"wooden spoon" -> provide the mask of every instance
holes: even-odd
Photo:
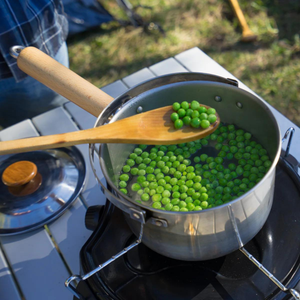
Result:
[[[161,108],[142,113],[116,122],[95,128],[62,134],[10,141],[0,142],[0,154],[5,154],[55,148],[88,143],[125,143],[156,144],[176,144],[191,141],[202,138],[212,133],[218,126],[220,122],[219,116],[217,116],[217,121],[206,129],[197,129],[189,127],[184,127],[180,130],[176,130],[170,118],[172,111],[171,105]],[[81,77],[36,48],[32,47],[28,47],[21,50],[17,58],[17,63],[20,69],[26,73],[97,117],[101,111],[114,99]]]
[[[216,130],[220,122],[219,116],[217,116],[217,121],[206,129],[199,129],[188,126],[176,130],[170,116],[173,111],[172,106],[167,106],[142,113],[102,126],[90,129],[54,135],[37,137],[17,140],[0,142],[0,155],[6,154],[46,149],[62,147],[88,143],[121,143],[138,144],[161,145],[175,144],[189,142],[206,136]]]

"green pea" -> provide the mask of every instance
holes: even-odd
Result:
[[[130,171],[131,174],[135,176],[136,175],[137,175],[139,170],[137,169],[139,168],[132,168]]]
[[[153,208],[157,209],[161,208],[161,203],[159,202],[154,202],[152,205]]]
[[[185,207],[183,207],[178,210],[182,212],[187,212],[189,210]]]
[[[181,108],[177,111],[179,118],[183,119],[182,118],[186,115],[186,110],[182,108]]]
[[[180,208],[188,206],[186,205],[188,204],[184,201],[180,201],[178,205]]]
[[[194,100],[192,101],[190,107],[191,105],[191,109],[196,110],[198,110],[200,107],[200,105],[198,101]]]
[[[218,188],[217,186],[215,190],[217,194],[222,194],[223,190],[223,187],[222,186],[218,186]]]
[[[133,160],[134,163],[135,158],[136,160],[137,154],[135,153],[131,153],[129,156],[130,159]],[[128,161],[128,159],[126,163],[129,164]]]
[[[183,121],[181,119],[177,119],[174,123],[175,128],[178,129],[182,128],[183,126]]]
[[[144,151],[140,148],[135,148],[134,151],[135,154],[139,155]]]
[[[151,161],[149,165],[151,167],[155,168],[157,163],[156,161]]]
[[[200,125],[203,129],[205,129],[209,127],[210,126],[210,122],[208,120],[204,119],[202,119]],[[201,118],[202,113],[200,116]]]
[[[185,201],[188,205],[188,203],[193,203],[193,201],[192,197],[187,197],[185,200]]]
[[[252,135],[249,133],[245,133],[244,135],[245,139],[249,140],[249,138],[250,140]]]
[[[207,112],[207,108],[203,106],[200,106],[198,110],[200,114],[202,113],[206,113]]]
[[[228,130],[231,132],[235,131],[235,126],[231,124],[227,126]]]
[[[250,170],[251,173],[258,174],[259,172],[258,168],[256,167],[252,167]]]
[[[214,108],[211,108],[207,109],[207,114],[211,115],[210,114],[216,115],[214,114],[216,114],[216,110]]]
[[[201,123],[201,120],[198,118],[192,118],[191,122],[190,123],[191,126],[195,128],[199,128]]]
[[[129,165],[124,165],[122,169],[124,171],[122,172],[129,173],[131,169]]]
[[[203,202],[201,201],[205,201],[209,198],[208,197],[207,193],[202,193],[200,197],[200,201]]]
[[[142,183],[141,181],[141,186],[144,188],[148,187],[150,183],[147,181],[143,181]]]
[[[119,183],[119,187],[123,188],[127,187],[127,183],[124,181],[120,181]]]
[[[177,213],[180,209],[179,206],[174,205],[172,209],[170,210],[172,211],[176,211]]]
[[[221,126],[223,125],[219,126],[220,132],[223,133],[228,131],[228,128],[225,126]]]
[[[178,205],[180,201],[179,196],[178,198],[174,198],[171,200],[171,204],[176,205]]]
[[[179,117],[178,113],[174,112],[175,113],[172,113],[170,117],[173,122],[174,122],[179,119]]]
[[[135,160],[136,165],[137,164],[141,164],[143,160],[143,157],[142,159],[139,155]]]
[[[172,194],[172,198],[179,198],[180,197],[180,193],[178,192],[173,192]]]
[[[148,201],[150,198],[149,194],[145,193],[141,195],[141,200],[144,201]]]
[[[141,187],[138,183],[134,183],[133,185],[132,183],[131,190],[136,192],[141,189]]]
[[[226,152],[225,151],[221,151],[218,153],[218,157],[226,157]]]
[[[163,178],[164,178],[164,174],[160,172],[161,173],[156,174],[156,179],[159,180]]]
[[[171,191],[172,190],[172,186],[170,184],[166,184],[164,187],[165,190]]]
[[[220,143],[218,143],[215,145],[215,149],[218,150],[220,150],[222,147],[221,141]]]
[[[203,209],[206,209],[208,206],[209,205],[207,201],[202,201],[201,204],[200,204]]]
[[[181,104],[181,108],[184,108],[182,109],[187,110],[189,107],[189,103],[187,101],[183,101]]]
[[[193,211],[195,209],[195,205],[192,203],[187,203],[186,209],[187,207],[188,211]]]
[[[174,174],[174,177],[178,179],[182,176],[182,173],[180,171],[176,171]]]
[[[181,193],[180,195],[180,199],[184,200],[185,199],[188,197],[187,193]]]
[[[164,190],[164,187],[162,186],[158,186],[156,189],[157,194],[162,194]]]
[[[165,198],[169,198],[171,195],[170,191],[166,190],[165,189],[162,193],[162,196]]]
[[[140,176],[144,176],[146,173],[147,172],[143,169],[139,170],[137,175]]]
[[[234,140],[236,137],[236,135],[235,134],[231,132],[232,133],[229,133],[227,138],[230,140]]]
[[[179,189],[180,193],[184,193],[187,192],[188,188],[186,185],[181,185]]]
[[[198,111],[196,110],[194,110],[191,115],[191,119],[198,118],[199,118],[199,114],[200,115]]]
[[[221,200],[217,200],[215,203],[216,206],[219,206],[223,204],[223,201]]]
[[[154,202],[158,202],[161,201],[162,197],[162,195],[160,193],[156,193],[158,194],[154,194],[152,197],[152,201]]]
[[[195,206],[194,211],[201,211],[202,209],[203,208],[199,206]]]
[[[220,180],[219,178],[219,182],[220,186],[226,186],[227,184],[227,180],[225,178],[221,178]]]
[[[128,192],[125,188],[121,188],[120,191],[125,194],[128,194]]]
[[[173,207],[173,204],[169,203],[165,205],[165,209],[169,211],[171,211]]]
[[[193,200],[195,200],[199,199],[201,195],[200,192],[194,192],[191,196]]]
[[[208,145],[208,141],[206,139],[202,139],[201,142],[202,145],[204,146]]]
[[[264,163],[264,167],[269,168],[272,164],[273,163],[269,160],[266,160]]]
[[[120,175],[119,179],[122,181],[128,181],[129,179],[129,175],[127,174],[124,174]]]
[[[149,193],[150,196],[154,196],[152,195],[156,194],[156,190],[155,189],[151,189]]]
[[[166,185],[166,181],[162,178],[157,181],[157,182],[159,186],[165,186]]]
[[[186,110],[186,116],[192,117],[191,116],[192,112],[193,114],[193,109],[190,109],[190,108]]]
[[[186,125],[190,125],[192,118],[189,116],[185,116],[182,121],[183,121],[183,124]]]
[[[216,122],[217,118],[215,115],[211,114],[209,114],[207,118],[207,119],[210,123],[211,124]]]
[[[174,111],[178,111],[178,108],[179,110],[181,106],[180,103],[176,102],[172,104],[174,105],[172,106]]]

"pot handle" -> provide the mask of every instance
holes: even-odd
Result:
[[[295,129],[292,127],[290,127],[285,133],[284,137],[282,139],[282,143],[285,142],[288,137],[289,137],[289,138],[285,152],[284,157],[287,157],[289,155],[290,147]]]
[[[118,258],[122,256],[135,247],[141,243],[143,235],[143,226],[144,228],[143,222],[141,222],[141,226],[139,236],[137,240],[127,247],[115,255],[113,256],[105,262],[101,264],[96,268],[88,273],[84,275],[73,275],[70,277],[65,281],[65,285],[73,295],[79,299],[83,299],[82,295],[77,291],[75,286],[74,285],[74,281],[79,282],[87,279],[104,268],[105,267],[114,261]]]
[[[24,72],[64,97],[68,99],[96,117],[98,117],[102,111],[113,99],[113,98],[98,88],[75,73],[35,47],[14,46],[10,50],[10,55],[17,59],[17,66]]]

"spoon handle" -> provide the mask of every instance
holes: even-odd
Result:
[[[69,69],[38,49],[33,47],[25,47],[20,53],[17,59],[17,64],[19,68],[27,74],[34,78],[59,94],[63,96],[93,115],[98,117],[102,111],[113,99],[113,98]]]
[[[82,144],[96,142],[95,137],[97,134],[96,128],[78,131],[52,135],[35,137],[16,140],[6,141],[0,142],[0,155],[3,155],[15,153],[20,153],[41,150],[72,146]]]
[[[81,144],[96,143],[136,143],[140,141],[140,136],[135,137],[137,122],[133,121],[129,118],[121,120],[99,127],[67,133],[36,137],[0,142],[0,155],[33,151],[49,149],[72,146]],[[121,129],[126,127],[126,131]]]

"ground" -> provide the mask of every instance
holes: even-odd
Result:
[[[159,23],[165,31],[165,35],[153,30],[148,33],[143,32],[142,28],[135,28],[131,26],[123,27],[117,22],[112,22],[73,37],[68,38],[68,43],[70,59],[70,68],[100,88],[129,74],[193,47],[198,47],[206,53],[300,127],[300,0],[271,0],[239,1],[248,23],[251,29],[258,37],[256,42],[245,44],[240,41],[241,31],[238,22],[228,1],[222,0],[129,0],[134,5],[140,4],[153,7],[149,10],[140,8],[137,12],[142,15],[145,20]],[[117,18],[126,19],[125,15],[114,0],[102,0],[101,2],[107,10]]]

